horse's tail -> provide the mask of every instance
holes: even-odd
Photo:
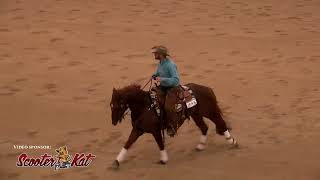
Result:
[[[219,115],[217,116],[220,116],[225,123],[228,130],[231,131],[232,129],[230,122],[227,120],[226,119],[223,111],[220,107],[214,92],[213,89],[210,88],[210,93],[212,97],[213,102],[215,106],[215,113],[216,111]]]
[[[210,95],[213,102],[213,104],[215,104],[216,105],[215,110],[217,112],[222,116],[223,116],[223,113],[220,107],[219,107],[217,99],[215,94],[212,88],[209,88]]]

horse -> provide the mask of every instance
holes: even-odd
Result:
[[[151,105],[153,100],[150,97],[150,92],[142,90],[140,85],[134,84],[118,89],[113,88],[112,96],[110,104],[112,115],[112,124],[115,126],[123,120],[126,113],[129,109],[131,112],[132,129],[128,139],[112,164],[112,168],[118,169],[120,165],[125,159],[126,154],[131,146],[139,137],[145,133],[149,133],[152,134],[160,150],[160,159],[159,164],[166,164],[169,160],[167,152],[164,145],[164,138],[161,133],[165,126],[162,126],[161,121],[156,112]],[[185,86],[191,89],[197,101],[197,105],[191,108],[192,110],[188,110],[191,117],[200,130],[201,131],[200,142],[196,145],[196,150],[202,151],[206,148],[208,127],[203,118],[209,118],[216,126],[216,133],[220,135],[224,135],[228,143],[233,147],[238,147],[238,144],[234,137],[230,135],[231,128],[228,127],[226,122],[223,117],[215,95],[211,88],[201,85],[193,83],[185,84]],[[179,125],[180,127],[183,122]]]

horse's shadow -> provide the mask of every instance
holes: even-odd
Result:
[[[196,148],[191,148],[185,149],[185,146],[179,146],[180,148],[176,148],[172,149],[168,148],[168,150],[172,155],[172,161],[164,166],[158,161],[148,159],[152,162],[147,166],[149,168],[160,168],[158,167],[166,168],[171,166],[175,166],[180,164],[187,165],[189,164],[191,166],[195,161],[199,161],[208,156],[212,157],[217,156],[217,157],[223,155],[234,156],[236,151],[238,152],[248,148],[247,146],[229,146],[226,144],[215,143],[213,142],[208,144],[206,150],[199,150]],[[140,149],[141,154],[133,154],[121,163],[121,166],[128,171],[134,170],[137,171],[146,169],[146,162],[147,160],[143,158],[143,154],[147,154],[150,150],[150,148]],[[115,168],[111,166],[107,166],[107,170],[116,172],[120,170],[120,168]],[[165,145],[172,144],[174,140],[172,140]],[[197,143],[195,140],[193,144]],[[151,154],[156,154],[155,152]],[[186,146],[189,147],[191,146]]]

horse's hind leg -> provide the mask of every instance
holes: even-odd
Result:
[[[199,150],[200,151],[205,149],[207,142],[207,135],[208,127],[204,121],[202,116],[198,114],[192,114],[191,116],[194,121],[201,131],[202,135],[200,137],[200,141],[198,145],[196,146],[196,150]]]
[[[113,163],[113,168],[116,169],[119,167],[120,163],[124,161],[126,155],[128,150],[131,146],[143,133],[143,132],[135,128],[133,128],[127,141],[124,146],[119,153],[116,159]]]
[[[228,143],[236,147],[238,147],[238,144],[234,137],[232,137],[228,129],[227,125],[220,112],[221,112],[218,106],[214,109],[214,111],[209,113],[208,117],[211,121],[215,123],[216,127],[216,130],[217,134],[224,135]]]
[[[159,131],[154,132],[153,134],[154,138],[156,141],[160,150],[160,159],[159,163],[162,164],[166,164],[168,160],[168,155],[164,147],[164,143],[163,140],[160,129]]]

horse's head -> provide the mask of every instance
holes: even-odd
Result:
[[[113,125],[117,125],[118,122],[121,122],[124,117],[124,114],[125,112],[128,108],[127,99],[123,92],[120,90],[116,90],[115,88],[113,89],[112,98],[110,104],[111,109],[112,113],[112,123]]]

